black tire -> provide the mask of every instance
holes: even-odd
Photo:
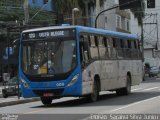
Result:
[[[98,100],[99,96],[99,91],[98,82],[96,81],[94,81],[93,89],[93,93],[90,94],[89,97],[90,102],[96,102]]]
[[[3,98],[7,98],[9,96],[5,93],[2,94]]]
[[[51,105],[53,99],[50,97],[41,97],[41,102],[45,105]]]
[[[119,96],[125,95],[129,95],[131,92],[131,78],[128,74],[127,76],[127,79],[126,86],[127,87],[116,90],[117,95],[121,95]]]
[[[6,90],[2,89],[2,94],[3,98],[7,98],[8,96]]]

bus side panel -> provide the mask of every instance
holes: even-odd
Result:
[[[130,72],[131,74],[132,85],[137,85],[141,83],[142,79],[142,61],[140,60],[119,60],[119,80],[118,84],[119,84],[123,85],[120,87],[125,87],[126,85],[127,72]]]
[[[132,79],[132,85],[137,85],[141,83],[143,79],[143,67],[142,69],[143,65],[143,64],[141,60],[133,60],[132,65],[132,71],[133,69],[132,74],[133,72]]]
[[[93,85],[94,77],[97,73],[100,76],[101,90],[114,90],[120,88],[126,87],[126,84],[127,72],[129,72],[131,73],[132,85],[137,85],[141,83],[142,79],[142,64],[141,60],[111,60],[113,61],[107,60],[104,60],[100,61],[96,61],[92,63],[83,71],[82,76],[82,93],[83,95],[92,93],[93,89]],[[91,76],[89,75],[90,73],[91,75]]]
[[[118,79],[119,79],[117,83],[118,84],[122,85],[117,88],[121,88],[126,87],[127,73],[128,72],[130,72],[131,76],[132,74],[132,60],[117,60],[119,61],[119,65],[118,72],[119,70],[119,75]]]
[[[82,94],[84,95],[92,93],[93,89],[94,77],[97,73],[98,74],[100,75],[100,65],[101,67],[100,63],[101,65],[100,61],[96,61],[92,63],[88,66],[87,65],[87,69],[86,67],[85,69],[82,73]]]
[[[118,79],[118,61],[116,60],[102,60],[101,63],[101,76],[100,74],[101,82],[101,90],[109,90],[117,88],[118,84],[117,85]]]

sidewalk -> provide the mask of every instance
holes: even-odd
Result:
[[[20,104],[32,102],[41,100],[38,98],[28,98],[26,99],[22,97],[21,96],[19,100],[18,97],[19,96],[11,96],[10,98],[10,96],[7,98],[3,98],[2,95],[2,90],[3,86],[1,82],[0,83],[0,107],[4,107],[7,106]]]
[[[22,97],[21,97],[19,100],[17,96],[13,97],[9,98],[11,97],[5,98],[0,98],[0,107],[2,107],[14,105],[27,103],[32,102],[38,101],[41,99],[37,98],[30,98],[26,99]]]

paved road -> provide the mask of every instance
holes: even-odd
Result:
[[[89,103],[86,99],[82,98],[81,99],[77,98],[66,98],[58,99],[53,101],[52,105],[48,106],[43,106],[41,102],[35,102],[17,105],[0,108],[0,114],[8,113],[13,114],[21,114],[26,116],[22,118],[31,119],[28,117],[35,118],[36,118],[40,120],[44,118],[44,117],[48,117],[47,118],[46,120],[54,119],[53,118],[54,115],[55,120],[59,119],[60,120],[67,120],[65,119],[72,120],[86,120],[90,119],[92,114],[144,114],[160,114],[160,79],[154,79],[156,78],[149,80],[148,80],[137,86],[132,87],[132,92],[133,93],[128,96],[118,96],[113,92],[102,92],[100,98],[100,100],[94,103]]]

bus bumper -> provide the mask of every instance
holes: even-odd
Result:
[[[52,97],[60,97],[75,96],[82,96],[82,89],[81,84],[75,84],[77,85],[68,86],[61,88],[63,87],[59,88],[28,88],[22,87],[22,94],[24,98],[37,97],[43,97],[48,94],[48,95],[52,95]]]

